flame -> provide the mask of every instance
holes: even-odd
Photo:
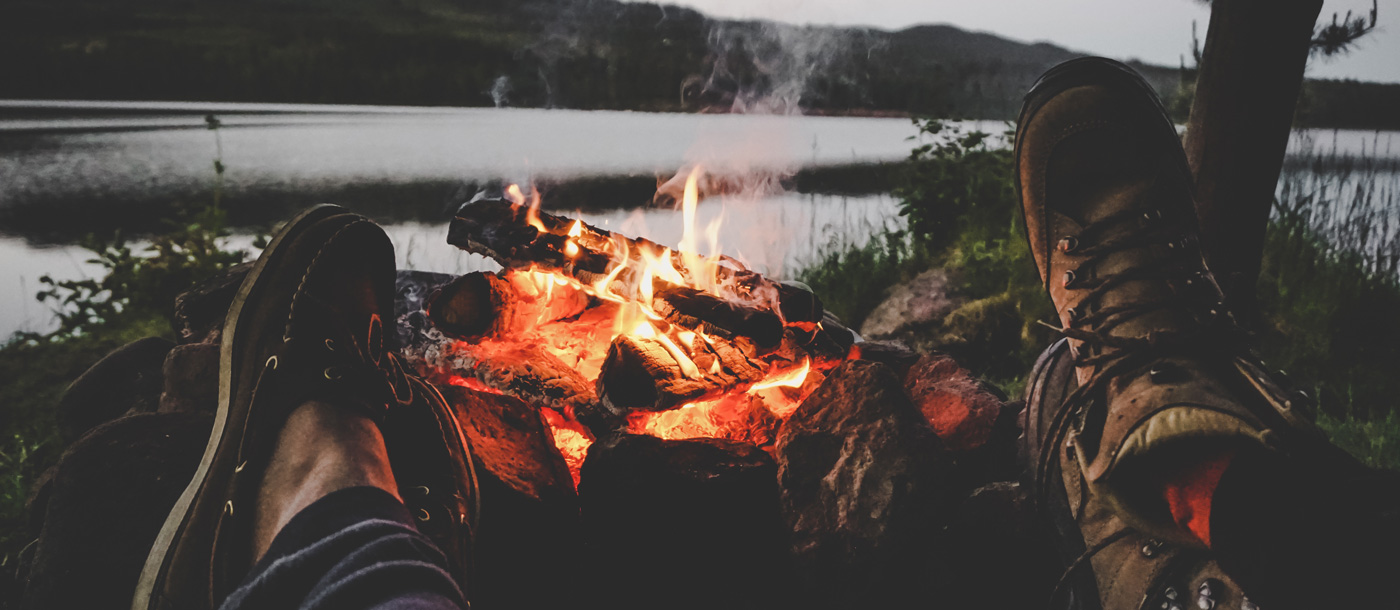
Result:
[[[525,203],[525,197],[517,184],[511,184],[506,187],[504,194],[507,199],[511,201],[513,207],[517,208]]]
[[[753,393],[761,390],[778,387],[782,387],[801,388],[811,368],[811,362],[810,358],[805,358],[802,366],[797,368],[775,376],[771,376],[764,381],[751,387],[748,393]]]

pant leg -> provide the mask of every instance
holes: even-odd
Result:
[[[1212,545],[1222,569],[1229,573],[1261,609],[1274,610],[1333,608],[1400,608],[1400,587],[1395,584],[1400,565],[1400,473],[1366,470],[1322,472],[1307,467],[1243,456],[1226,471],[1217,490],[1212,515]]]
[[[413,610],[455,610],[467,607],[462,593],[448,570],[445,555],[416,530],[405,506],[389,492],[371,487],[356,487],[333,492],[302,510],[278,533],[265,556],[255,565],[246,579],[221,605],[221,610],[300,608],[308,610],[334,609]]]

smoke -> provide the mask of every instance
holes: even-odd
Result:
[[[492,87],[489,92],[496,108],[501,108],[509,105],[509,95],[512,90],[511,82],[508,76],[502,75],[495,80]]]
[[[868,103],[868,95],[861,77],[861,63],[881,40],[867,30],[792,25],[769,22],[714,22],[708,37],[710,56],[706,74],[700,79],[690,81],[688,95],[703,105],[725,107],[729,112],[746,114],[799,115],[808,107],[819,107],[836,95]]]

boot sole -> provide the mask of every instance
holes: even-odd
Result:
[[[150,610],[157,607],[158,596],[173,550],[189,519],[192,507],[207,478],[227,428],[231,406],[234,359],[232,338],[236,335],[242,311],[252,289],[269,265],[280,259],[288,244],[287,238],[320,221],[347,212],[343,208],[329,204],[321,204],[305,211],[290,220],[265,249],[241,285],[231,305],[224,324],[220,355],[219,400],[213,426],[204,454],[192,479],[175,503],[158,533],[139,577],[131,606],[132,610]]]

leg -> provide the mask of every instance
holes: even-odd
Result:
[[[313,401],[295,409],[282,430],[259,497],[252,544],[258,560],[244,584],[233,591],[220,607],[230,609],[276,607],[299,599],[301,608],[404,608],[444,610],[466,607],[462,594],[451,575],[445,555],[419,530],[398,496],[383,437],[374,422],[343,409]]]
[[[1271,609],[1341,599],[1335,585],[1348,587],[1348,600],[1394,603],[1400,596],[1377,585],[1375,559],[1355,553],[1360,536],[1388,551],[1395,538],[1394,496],[1365,499],[1357,494],[1360,465],[1328,443],[1300,411],[1298,399],[1277,386],[1250,354],[1246,335],[1237,327],[1201,254],[1188,169],[1176,133],[1151,89],[1125,65],[1092,58],[1070,61],[1049,71],[1028,94],[1017,132],[1017,176],[1031,248],[1068,340],[1043,356],[1028,388],[1025,447],[1038,500],[1066,540],[1068,571],[1061,590],[1085,607],[1135,607],[1143,600],[1167,610],[1179,607],[1249,607],[1266,598]],[[1256,600],[1246,601],[1219,568],[1224,567]],[[1345,514],[1359,510],[1369,513],[1350,520]]]
[[[393,306],[395,257],[387,235],[367,219],[324,205],[297,217],[272,240],[244,281],[226,320],[221,356],[219,411],[201,465],[160,531],[138,582],[132,610],[270,606],[395,607],[410,603],[426,607],[458,607],[464,603],[476,491],[470,455],[450,408],[430,385],[405,373],[386,341],[384,322]]]

